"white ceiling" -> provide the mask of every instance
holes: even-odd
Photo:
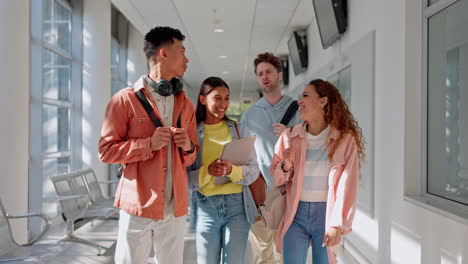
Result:
[[[244,98],[257,99],[256,91],[258,87],[253,69],[253,60],[258,53],[268,51],[278,55],[288,54],[287,41],[294,30],[302,30],[308,27],[314,18],[312,0],[166,0],[112,0],[113,4],[144,34],[151,28],[158,25],[163,25],[179,28],[186,37],[185,44],[189,61],[189,66],[184,78],[191,87],[197,91],[203,79],[209,76],[218,76],[226,80],[230,86],[232,99]],[[214,33],[215,17],[220,21],[219,26],[225,30],[223,33]],[[225,58],[219,58],[222,54]]]

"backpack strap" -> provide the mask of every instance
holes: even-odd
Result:
[[[177,122],[177,128],[181,128],[181,115],[179,115]]]
[[[153,109],[148,100],[144,94],[142,88],[135,93],[137,96],[140,102],[144,108],[156,128],[159,127],[163,127],[163,126],[162,122],[158,119]]]
[[[287,126],[290,121],[295,114],[298,109],[298,104],[296,100],[294,100],[289,106],[282,118],[280,122],[282,124],[286,126]]]
[[[153,109],[148,100],[144,94],[142,88],[135,93],[137,97],[147,113],[156,128],[160,127],[164,127],[163,126],[162,122],[158,119]],[[177,127],[181,129],[181,114],[179,114],[177,122]],[[181,147],[178,148],[181,159],[181,160],[185,160],[183,159],[183,155],[182,153],[183,151]]]
[[[233,121],[234,123],[234,125],[236,133],[238,139],[240,139],[240,134],[238,128],[237,122]]]
[[[163,127],[163,126],[162,122],[158,119],[153,109],[148,100],[141,89],[134,93],[138,96],[137,97],[147,113],[156,128],[159,127]],[[180,128],[181,128],[181,115],[179,115],[177,121],[177,127]]]

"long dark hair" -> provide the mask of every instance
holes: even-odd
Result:
[[[313,86],[320,98],[327,97],[328,101],[324,108],[326,123],[339,130],[341,133],[340,137],[328,157],[332,157],[337,147],[342,141],[344,134],[348,133],[352,135],[356,141],[360,164],[365,160],[365,140],[363,136],[362,131],[358,124],[357,120],[350,111],[348,105],[346,104],[339,91],[334,85],[327,81],[318,79],[310,81],[309,85]]]
[[[206,106],[201,103],[200,100],[200,96],[205,96],[205,97],[215,88],[220,86],[225,87],[229,90],[229,87],[226,82],[222,79],[221,78],[212,76],[205,79],[202,84],[200,90],[197,100],[196,116],[197,124],[205,120],[206,116]],[[224,119],[228,120],[229,119],[225,116],[224,115]]]

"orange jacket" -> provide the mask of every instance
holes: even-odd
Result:
[[[109,163],[121,163],[126,165],[116,193],[114,205],[131,214],[142,217],[160,220],[164,219],[164,193],[167,170],[167,147],[154,152],[150,147],[150,141],[155,129],[154,125],[134,92],[142,89],[153,108],[158,118],[161,118],[150,92],[145,87],[143,76],[133,86],[120,91],[113,96],[107,107],[99,144],[99,155],[102,162]],[[181,125],[187,132],[195,147],[195,151],[189,154],[182,152],[172,143],[172,156],[173,178],[174,213],[177,218],[188,213],[188,194],[187,190],[188,179],[185,167],[189,166],[194,162],[198,148],[197,128],[193,105],[186,96],[184,91],[174,96],[173,127],[177,127],[177,121],[180,114]]]

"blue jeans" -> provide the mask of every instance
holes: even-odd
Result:
[[[309,202],[299,201],[299,203],[295,217],[284,237],[283,252],[284,264],[299,264],[306,263],[309,245],[310,241],[312,245],[312,256],[313,264],[328,264],[327,248],[322,246],[325,230],[326,206],[326,202]]]
[[[205,196],[196,191],[197,197],[196,241],[197,255],[197,264],[219,264],[221,259],[222,252],[222,263],[226,264],[243,263],[250,225],[247,220],[245,212],[242,193],[222,195]]]

